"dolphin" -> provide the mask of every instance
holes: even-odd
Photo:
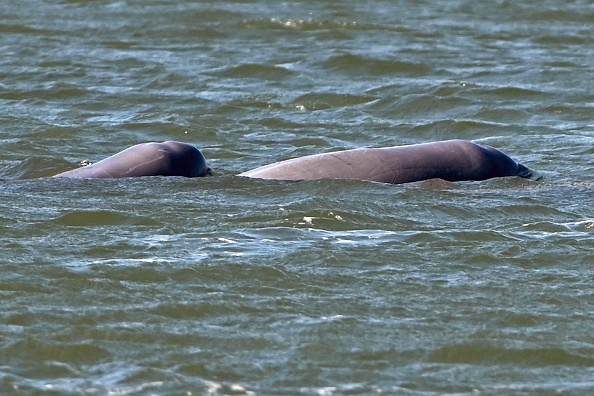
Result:
[[[524,178],[535,178],[536,173],[525,166],[516,162],[506,154],[492,147],[480,145],[464,140],[450,140],[428,143],[381,148],[364,148],[317,154],[274,163],[241,173],[237,176],[262,179],[296,181],[302,180],[337,179],[351,179],[394,184],[399,184],[438,178],[448,181],[478,181],[499,177],[516,176]],[[151,142],[136,145],[91,165],[61,173],[53,177],[82,178],[114,178],[148,176],[173,176],[200,177],[211,173],[205,158],[197,148],[189,144],[175,141],[167,141],[162,143]]]
[[[533,177],[534,172],[523,165],[519,164],[502,152],[490,146],[482,146],[462,139],[383,148],[363,148],[312,155],[283,161],[264,166],[239,174],[239,176],[262,179],[285,180],[352,179],[394,184],[399,184],[438,178],[448,181],[479,181],[497,177],[516,176],[527,178]]]
[[[93,164],[58,174],[53,177],[78,178],[116,178],[150,176],[175,176],[196,177],[205,176],[210,170],[202,153],[195,147],[185,143],[173,141],[167,141],[160,143],[153,142],[138,144]]]

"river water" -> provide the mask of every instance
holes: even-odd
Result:
[[[530,0],[334,1],[2,0],[0,12],[0,394],[190,395],[195,394],[306,395],[386,394],[429,395],[454,393],[496,395],[592,394],[594,385],[594,5],[588,0]],[[279,160],[342,149],[401,145],[458,138],[494,146],[545,176],[541,182],[510,178],[458,183],[431,181],[398,186],[341,180],[290,183],[243,179],[235,174]],[[96,161],[139,142],[181,140],[201,148],[215,174],[199,179],[149,177],[123,180],[72,180],[48,178],[85,160]]]

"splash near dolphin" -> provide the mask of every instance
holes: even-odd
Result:
[[[365,148],[312,155],[283,161],[264,166],[239,174],[243,177],[276,180],[352,179],[394,184],[400,184],[437,178],[452,182],[459,181],[477,181],[500,177],[516,176],[524,178],[534,178],[535,173],[497,149],[462,140],[450,140],[437,142],[382,148]],[[196,177],[205,176],[210,170],[202,153],[195,147],[185,143],[169,141],[162,143],[146,143],[134,146],[89,166],[58,174],[53,177],[92,178],[155,176],[175,176]]]

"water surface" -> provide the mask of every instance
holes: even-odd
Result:
[[[594,389],[594,247],[593,5],[587,1],[401,1],[328,2],[77,0],[64,1],[4,0],[0,5],[0,388],[2,394],[320,394],[590,394]],[[243,179],[233,175],[278,160],[341,149],[400,145],[459,138],[495,146],[545,176],[540,182],[511,178],[465,183],[425,182],[397,186],[342,180],[290,183]],[[216,175],[202,179],[148,177],[131,180],[54,180],[47,176],[76,167],[81,160],[96,161],[134,144],[173,139],[201,147]]]

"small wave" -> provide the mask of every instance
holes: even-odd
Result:
[[[592,23],[594,20],[594,13],[585,11],[582,7],[576,7],[575,9],[563,7],[565,9],[544,9],[533,13],[529,18],[533,21],[540,21],[543,23],[558,22],[565,21],[571,23],[581,22],[584,23]]]
[[[232,78],[254,78],[266,80],[280,80],[291,76],[293,72],[281,66],[274,66],[259,64],[241,64],[243,65],[233,66],[212,72],[211,74],[216,76]]]
[[[560,35],[558,36],[547,35],[543,36],[538,36],[533,39],[534,42],[538,44],[552,45],[556,46],[560,45],[586,45],[590,42],[591,38],[587,37],[583,37],[571,35]]]
[[[97,211],[78,211],[64,214],[52,221],[59,225],[81,227],[107,226],[128,225],[151,226],[158,226],[162,224],[154,219],[141,216],[137,216],[104,210],[99,210]]]
[[[522,229],[518,231],[518,233],[538,239],[548,239],[552,237],[558,238],[562,237],[570,239],[577,239],[582,238],[590,239],[594,230],[594,220],[583,220],[573,222],[559,223],[544,221],[539,222],[522,224]]]
[[[513,122],[520,124],[525,123],[530,117],[528,110],[509,107],[501,106],[498,108],[486,107],[480,109],[470,117],[474,119],[483,120],[497,123],[501,122],[507,125]]]
[[[418,36],[425,37],[435,37],[442,34],[439,32],[431,32],[414,30],[409,27],[401,25],[391,25],[368,23],[363,23],[353,20],[316,20],[312,18],[306,19],[286,19],[272,18],[270,19],[259,19],[246,22],[242,26],[246,28],[257,29],[291,30],[308,31],[320,31],[324,32],[331,31],[379,31],[401,33],[412,33]]]
[[[539,367],[555,365],[572,366],[590,366],[594,365],[594,359],[589,357],[570,352],[560,348],[543,348],[537,349],[531,348],[517,349],[513,349],[480,343],[469,343],[465,344],[446,346],[429,352],[428,360],[437,363],[464,364],[494,365],[505,364],[516,364]]]
[[[429,119],[436,118],[443,120],[443,116],[447,119],[460,113],[473,104],[472,101],[454,96],[446,97],[438,97],[433,95],[423,94],[411,94],[396,100],[392,97],[383,98],[376,101],[368,107],[369,111],[385,117],[396,118],[409,117],[416,118],[425,122]]]
[[[498,87],[491,89],[483,90],[485,93],[494,95],[503,99],[535,98],[541,96],[542,96],[543,92],[535,89],[526,88],[520,87],[507,86],[503,87]]]
[[[205,390],[207,394],[214,394],[237,395],[254,395],[255,392],[248,390],[244,385],[237,383],[229,383],[231,384],[208,381],[205,381]]]
[[[584,220],[575,222],[565,223],[568,227],[573,228],[580,230],[594,230],[594,219],[590,219],[588,220]]]
[[[571,104],[573,105],[559,104],[549,105],[538,110],[547,113],[559,118],[566,119],[572,122],[582,121],[586,123],[590,122],[591,118],[592,110],[592,105],[584,103],[583,105]]]
[[[42,158],[33,156],[23,160],[23,161],[6,162],[0,165],[0,177],[5,177],[11,179],[31,179],[43,177],[48,177],[53,175],[59,173],[59,164],[49,158]]]
[[[354,21],[317,21],[313,19],[284,19],[273,18],[269,19],[261,19],[245,22],[243,27],[255,29],[286,29],[308,31],[347,29],[360,29],[359,24]]]
[[[46,29],[39,29],[33,28],[29,26],[14,24],[0,24],[0,34],[29,34],[41,37],[48,36],[51,31]]]
[[[501,101],[512,101],[523,100],[534,101],[538,99],[543,100],[551,96],[548,92],[530,87],[514,86],[509,86],[505,85],[501,86],[475,85],[471,85],[461,93],[465,98],[482,100]]]
[[[386,60],[374,58],[366,56],[351,54],[344,54],[333,56],[321,64],[324,68],[335,70],[349,74],[361,74],[366,76],[373,75],[394,75],[417,76],[428,75],[431,71],[431,67],[421,63],[396,60]]]
[[[369,103],[374,101],[378,98],[372,96],[364,95],[358,95],[334,93],[310,93],[299,96],[293,103],[296,108],[302,108],[310,110],[318,110],[345,107],[350,107]]]
[[[88,95],[89,91],[85,88],[69,83],[52,83],[45,84],[45,87],[28,90],[7,90],[0,93],[0,99],[12,101],[18,101],[31,100],[31,98],[35,98],[35,100],[54,100],[58,97],[62,99],[72,99],[84,97]]]
[[[417,137],[426,136],[432,139],[447,139],[453,136],[472,140],[477,139],[486,135],[502,136],[511,135],[515,135],[517,131],[510,131],[508,127],[499,123],[470,120],[458,120],[447,119],[427,123],[423,122],[411,128]]]
[[[111,355],[108,351],[104,349],[89,343],[77,343],[57,342],[51,343],[39,341],[28,337],[27,339],[14,342],[1,350],[3,356],[23,361],[27,361],[32,365],[37,365],[47,361],[49,356],[53,360],[62,362],[67,364],[71,363],[76,364],[95,364],[107,358]]]

